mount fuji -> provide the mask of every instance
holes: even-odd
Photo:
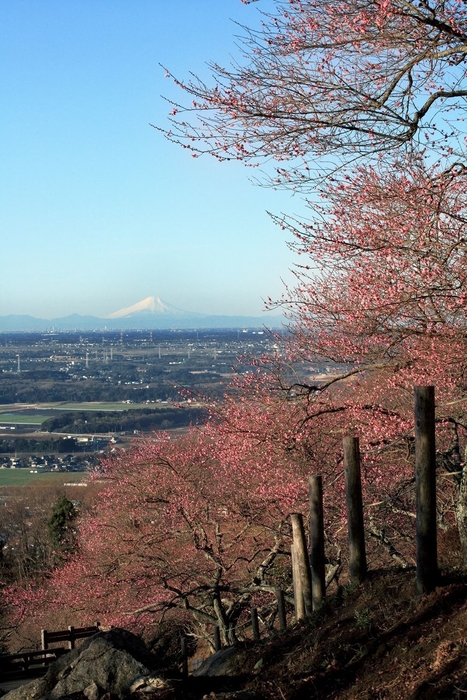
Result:
[[[210,315],[182,310],[164,301],[157,296],[150,296],[132,305],[118,310],[103,318],[74,314],[64,317],[49,319],[42,319],[27,315],[18,315],[0,316],[0,332],[17,332],[61,330],[65,331],[94,330],[159,330],[235,328],[260,328],[266,326],[272,328],[280,328],[284,323],[283,316],[273,316],[266,314],[262,317],[255,317]]]
[[[124,308],[114,312],[105,317],[108,319],[118,319],[132,317],[136,317],[142,315],[160,315],[180,317],[196,316],[197,317],[203,316],[203,314],[192,313],[182,310],[163,301],[158,297],[151,296],[129,307]]]

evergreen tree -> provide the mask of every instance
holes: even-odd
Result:
[[[73,525],[77,515],[77,510],[74,504],[66,496],[61,495],[54,504],[51,515],[47,522],[48,531],[51,544],[57,554],[64,554],[72,552],[75,547],[76,533],[75,529]]]

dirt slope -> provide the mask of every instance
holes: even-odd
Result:
[[[263,698],[290,700],[309,699],[369,700],[384,699],[389,700],[467,698],[467,578],[463,575],[444,579],[436,591],[423,598],[416,598],[414,571],[392,571],[370,573],[368,581],[353,590],[348,588],[327,603],[314,621],[293,629],[269,643],[248,652],[248,666],[254,665],[262,658],[259,671],[246,685]]]
[[[321,610],[308,621],[293,627],[272,639],[246,644],[230,656],[218,677],[190,678],[176,687],[150,696],[166,700],[308,700],[459,700],[467,698],[467,572],[459,567],[443,572],[439,587],[428,596],[416,597],[415,570],[391,570],[370,572],[366,581],[358,587],[346,586],[326,601]]]

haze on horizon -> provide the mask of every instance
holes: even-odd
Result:
[[[0,316],[23,313],[47,319],[77,313],[102,317],[155,294],[180,308],[209,314],[260,315],[265,297],[279,298],[295,258],[285,245],[284,234],[269,218],[265,211],[297,213],[297,203],[289,194],[255,186],[249,180],[249,171],[233,163],[220,164],[210,157],[193,159],[189,153],[170,144],[150,124],[166,125],[170,108],[160,95],[183,101],[181,91],[165,78],[161,63],[183,79],[192,71],[209,80],[206,61],[227,62],[238,53],[234,37],[242,32],[231,20],[253,27],[261,19],[256,4],[246,6],[238,0],[182,0],[174,4],[150,0],[116,0],[110,4],[94,0],[75,2],[25,0],[0,4],[0,20],[2,28],[0,88],[3,96],[0,126],[2,141],[0,204],[2,215],[2,274],[0,278]],[[272,10],[272,0],[263,0],[260,10]]]

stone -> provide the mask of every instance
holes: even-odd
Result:
[[[104,694],[108,694],[116,700],[120,700],[126,696],[135,680],[150,674],[150,668],[156,660],[140,639],[127,631],[115,628],[107,632],[100,632],[84,641],[75,649],[57,659],[49,668],[44,677],[14,690],[4,696],[5,700],[61,700],[68,696],[81,697],[85,700],[99,700]]]
[[[238,671],[232,664],[232,662],[238,651],[233,647],[228,647],[217,652],[205,660],[197,669],[193,671],[193,676],[220,676],[237,675]]]
[[[158,676],[154,676],[150,675],[141,677],[136,679],[129,688],[129,692],[132,693],[138,691],[148,691],[153,689],[160,690],[167,689],[171,686],[167,681],[163,679]]]

